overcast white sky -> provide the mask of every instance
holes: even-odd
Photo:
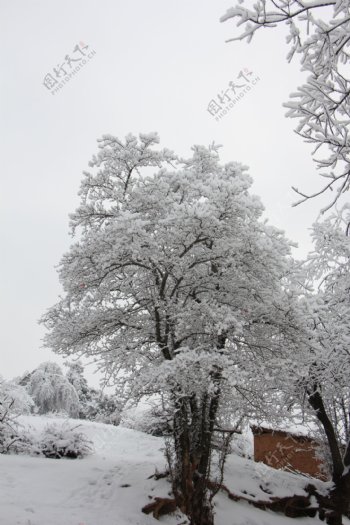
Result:
[[[236,30],[232,22],[220,23],[218,18],[236,2],[232,0],[135,0],[131,1],[111,0],[0,0],[0,17],[1,117],[0,122],[1,168],[1,328],[0,333],[1,375],[11,377],[32,369],[43,360],[58,359],[40,345],[44,328],[37,325],[37,321],[44,311],[56,301],[61,288],[54,268],[71,242],[68,232],[68,214],[75,209],[81,175],[96,150],[96,139],[106,132],[123,138],[128,133],[158,131],[163,145],[187,157],[193,144],[208,144],[214,141],[223,145],[221,152],[223,161],[235,160],[248,165],[255,182],[252,190],[262,198],[270,222],[286,231],[287,236],[301,246],[294,254],[303,257],[309,248],[308,229],[316,218],[321,202],[312,202],[297,208],[290,207],[295,200],[291,185],[307,190],[316,187],[319,182],[309,149],[293,131],[295,122],[285,118],[282,104],[302,81],[298,63],[288,64],[286,60],[287,49],[283,30],[264,30],[250,43],[224,43]],[[251,71],[261,79],[218,123],[207,111],[208,102],[227,88],[244,67]],[[43,85],[44,76],[64,61],[65,56],[80,57],[73,49],[82,40],[96,53],[77,74],[53,96]]]

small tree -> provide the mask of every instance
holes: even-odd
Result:
[[[82,364],[78,361],[74,362],[69,362],[64,364],[67,368],[66,377],[69,382],[74,388],[78,396],[79,400],[79,418],[84,419],[87,417],[87,406],[91,398],[91,390],[85,377],[84,376],[84,369]]]
[[[169,400],[173,413],[173,491],[177,504],[190,518],[192,525],[211,525],[213,518],[208,483],[210,474],[212,445],[221,403],[239,382],[240,372],[236,365],[237,357],[243,345],[251,349],[251,354],[268,349],[279,352],[293,332],[289,327],[292,298],[283,284],[289,269],[289,246],[279,230],[259,221],[263,209],[259,200],[247,192],[252,183],[243,166],[233,163],[220,166],[217,148],[194,147],[192,158],[181,161],[167,150],[155,151],[158,139],[155,134],[135,136],[129,135],[124,142],[112,136],[104,136],[100,143],[100,152],[89,164],[96,172],[85,174],[80,190],[81,204],[71,218],[73,232],[79,229],[80,237],[62,260],[59,271],[65,294],[62,300],[48,311],[43,320],[49,331],[45,343],[59,354],[94,356],[131,399],[161,393]]]
[[[67,380],[58,364],[51,362],[46,362],[41,364],[30,376],[27,386],[28,391],[33,398],[41,414],[53,411],[65,411],[73,417],[77,417],[79,410],[79,400],[78,395],[73,385]]]
[[[84,367],[80,361],[74,361],[72,362],[68,362],[63,364],[67,367],[66,377],[73,386],[78,394],[80,402],[84,402],[88,394],[89,388],[88,382],[84,376]]]
[[[122,404],[116,395],[107,395],[102,390],[98,390],[89,386],[84,374],[84,369],[82,364],[78,361],[74,362],[65,363],[68,369],[66,375],[67,379],[74,386],[79,398],[79,418],[97,421],[118,425],[120,421],[120,415],[122,407]]]

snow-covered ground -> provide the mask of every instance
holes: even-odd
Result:
[[[170,485],[163,479],[156,481],[149,477],[157,470],[164,471],[165,462],[162,449],[164,445],[162,438],[157,438],[132,430],[103,424],[72,420],[73,425],[81,424],[80,428],[94,444],[95,453],[84,459],[76,460],[0,455],[0,525],[155,525],[157,521],[141,512],[141,508],[150,501],[153,496],[168,496]],[[227,460],[226,486],[235,493],[263,499],[268,497],[267,490],[278,496],[285,496],[297,493],[303,494],[303,486],[309,482],[306,478],[272,470],[265,466],[231,455]],[[244,502],[232,502],[224,493],[215,498],[216,525],[290,525],[297,523],[314,525],[322,523],[317,519],[307,518],[293,519],[268,511],[262,511]],[[29,425],[36,431],[40,431],[52,418],[23,416],[19,420],[25,425]],[[159,522],[168,525],[174,525],[184,521],[183,517],[173,515],[162,517]]]

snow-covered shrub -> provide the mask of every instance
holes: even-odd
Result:
[[[10,381],[6,381],[2,378],[0,378],[0,453],[16,452],[16,450],[20,445],[21,437],[18,424],[15,417],[19,414],[29,412],[30,408],[33,404],[32,400],[26,392],[24,388]]]
[[[31,374],[27,386],[29,392],[33,398],[40,414],[44,414],[48,412],[54,411],[58,412],[65,411],[72,417],[77,417],[79,413],[79,397],[74,387],[63,374],[60,366],[55,363],[49,362],[44,362]]]
[[[76,390],[79,400],[79,418],[111,424],[118,425],[120,421],[121,404],[116,395],[108,395],[99,390],[89,386],[84,376],[84,367],[80,361],[65,363],[68,369],[66,375],[66,377]]]
[[[75,459],[76,458],[81,458],[92,453],[93,449],[92,443],[85,435],[85,434],[77,430],[78,426],[72,427],[65,423],[60,425],[56,423],[52,423],[46,427],[42,433],[39,445],[41,453],[48,458],[54,458],[58,459],[63,457]]]
[[[149,406],[139,405],[139,406],[128,408],[122,412],[120,424],[124,427],[143,432],[155,436],[165,436],[170,434],[171,430],[171,425],[167,416],[160,408],[153,406]]]
[[[78,417],[81,419],[89,419],[87,416],[87,406],[89,401],[91,397],[91,392],[94,390],[90,388],[84,375],[84,368],[80,360],[75,362],[68,362],[63,364],[67,367],[66,377],[68,381],[72,384],[76,391],[79,399],[79,413]]]
[[[38,456],[42,456],[40,444],[37,433],[31,426],[24,426],[18,423],[17,430],[17,439],[10,451],[13,454],[21,455]]]
[[[242,434],[234,434],[231,442],[230,451],[234,454],[244,458],[252,459],[253,455],[253,450],[252,441],[246,432]]]
[[[4,396],[11,400],[11,413],[19,415],[20,414],[29,414],[31,410],[34,405],[34,402],[32,398],[24,387],[18,384],[13,381],[6,381],[0,378],[0,396],[3,397]]]
[[[119,425],[121,418],[121,404],[118,400],[116,396],[107,395],[102,392],[95,391],[96,395],[88,404],[87,409],[88,419],[108,424],[111,424],[116,426]]]
[[[0,453],[4,454],[8,453],[18,439],[17,428],[16,422],[10,412],[11,405],[11,401],[7,398],[2,398],[2,401],[0,403]]]

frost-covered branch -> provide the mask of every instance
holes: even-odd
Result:
[[[313,145],[313,157],[321,176],[330,179],[320,190],[307,194],[293,188],[302,198],[295,205],[320,195],[330,190],[335,192],[330,202],[321,212],[325,212],[335,204],[342,194],[349,190],[350,158],[350,141],[349,134],[350,112],[350,77],[347,66],[349,60],[350,44],[350,0],[309,2],[304,0],[260,0],[251,8],[245,6],[251,2],[241,2],[235,7],[228,10],[220,21],[235,19],[238,27],[243,26],[243,31],[236,37],[229,40],[246,40],[250,42],[257,30],[276,26],[285,23],[290,31],[286,39],[290,49],[287,57],[290,62],[295,54],[300,54],[302,71],[308,73],[306,83],[298,88],[285,105],[288,109],[287,116],[299,120],[296,131],[306,142]]]

